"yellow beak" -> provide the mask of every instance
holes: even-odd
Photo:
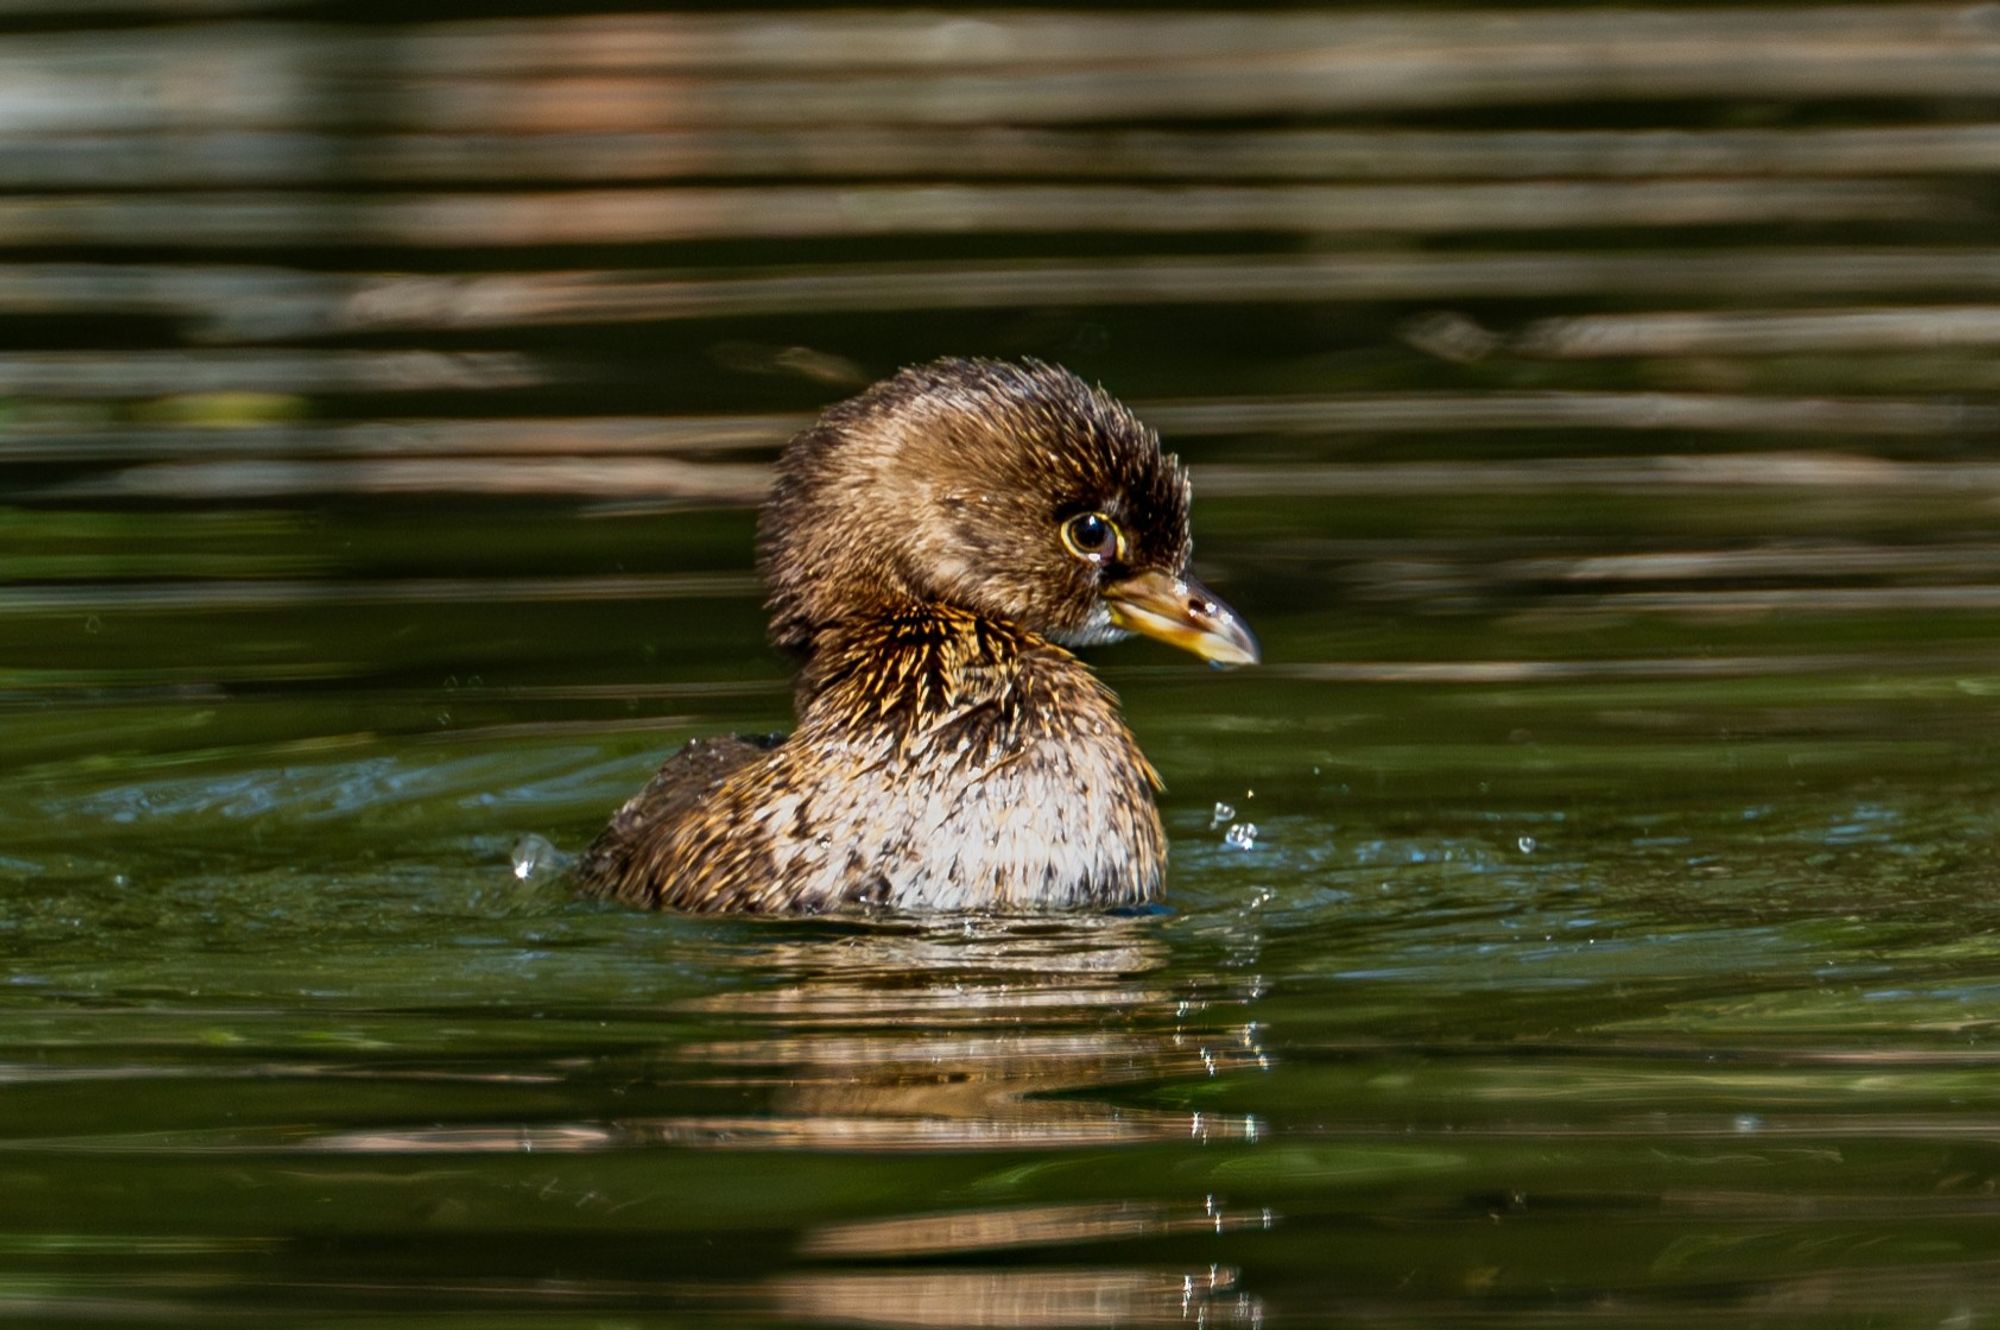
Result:
[[[1113,623],[1120,628],[1153,637],[1189,651],[1220,667],[1259,663],[1259,644],[1233,610],[1197,581],[1150,569],[1108,586],[1104,593]]]

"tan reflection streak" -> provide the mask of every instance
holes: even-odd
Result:
[[[1259,1053],[1239,1047],[1177,1046],[1171,1038],[1137,1035],[1125,1040],[1079,1037],[1056,1049],[1018,1047],[1011,1039],[964,1040],[959,1050],[920,1058],[886,1043],[874,1049],[843,1045],[856,1060],[842,1065],[831,1057],[781,1068],[771,1118],[707,1127],[769,1144],[986,1147],[1030,1141],[1071,1144],[1145,1140],[1255,1140],[1260,1132],[1255,1120],[1241,1115],[1145,1109],[1074,1097],[1076,1091],[1156,1080],[1218,1074],[1262,1067]],[[769,1051],[775,1057],[813,1047],[805,1041],[780,1044]]]
[[[1406,77],[1412,58],[1528,55],[1545,62],[1539,72],[1551,77],[1568,57],[1579,72],[1602,73],[1603,43],[1629,42],[1631,57],[1665,59],[1695,55],[1724,64],[1774,59],[1843,67],[1867,54],[1852,43],[1949,42],[1951,55],[1992,50],[1991,30],[1956,4],[1855,4],[1835,7],[1749,8],[1691,14],[1668,6],[1608,12],[1519,8],[1450,11],[1240,11],[1224,14],[1178,11],[1020,13],[994,8],[942,12],[870,10],[614,15],[438,24],[406,34],[397,45],[407,67],[489,75],[566,71],[896,69],[964,71],[1029,66],[1148,66],[1166,60],[1203,63],[1273,54],[1296,55],[1320,46],[1343,51],[1358,63],[1389,61],[1379,78]],[[373,50],[357,44],[357,58]]]
[[[0,231],[15,245],[66,248],[139,243],[171,247],[330,245],[416,247],[641,244],[708,239],[1066,232],[1152,234],[1258,230],[1305,234],[1375,231],[1398,234],[1711,225],[1729,223],[1972,218],[1970,204],[1902,181],[1667,179],[1425,185],[1141,186],[1097,185],[830,185],[815,187],[609,189],[538,192],[399,195],[245,193],[139,196],[88,194],[0,197]]]
[[[1012,1099],[1017,1089],[974,1082],[955,1091],[915,1085],[905,1094],[878,1084],[856,1085],[851,1111],[812,1095],[789,1096],[797,1111],[755,1116],[696,1115],[542,1127],[480,1126],[335,1133],[276,1148],[363,1154],[569,1154],[672,1145],[706,1150],[967,1151],[1094,1147],[1177,1141],[1256,1141],[1262,1134],[1258,1123],[1248,1116],[1121,1109],[1086,1104],[1021,1106]],[[1064,1081],[1056,1090],[1088,1083]],[[223,1151],[244,1152],[241,1145],[227,1145]]]
[[[528,357],[511,353],[410,351],[370,352],[319,350],[296,352],[203,351],[199,352],[98,350],[87,352],[27,352],[0,354],[0,393],[29,396],[123,397],[212,392],[350,393],[499,389],[531,386],[547,382],[549,376]]]
[[[811,420],[808,416],[736,416],[498,420],[403,420],[271,425],[228,424],[211,427],[42,423],[22,427],[22,434],[0,437],[0,462],[49,461],[76,462],[163,459],[180,460],[270,456],[289,460],[510,456],[644,455],[774,449]]]
[[[1044,1327],[1246,1325],[1259,1323],[1262,1309],[1249,1297],[1218,1297],[1234,1288],[1235,1272],[1214,1267],[1199,1272],[1177,1273],[1130,1270],[1013,1271],[825,1272],[782,1276],[762,1286],[782,1316],[809,1321],[880,1327]]]
[[[1174,439],[1279,434],[1324,439],[1344,433],[1369,434],[1521,429],[1779,431],[1819,434],[1913,436],[2000,431],[2000,409],[1984,404],[1884,397],[1760,396],[1715,393],[1542,391],[1481,393],[1427,392],[1154,400],[1134,404],[1147,421]],[[808,416],[744,415],[597,419],[416,421],[395,419],[334,424],[232,425],[205,428],[114,425],[23,424],[18,434],[0,438],[0,462],[273,458],[291,464],[326,460],[410,463],[428,459],[630,457],[647,460],[665,453],[718,453],[774,449],[809,420]]]
[[[1016,1099],[1027,1087],[973,1084],[958,1090],[913,1085],[904,1091],[862,1081],[845,1097],[855,1112],[843,1113],[836,1096],[797,1095],[785,1097],[798,1112],[756,1117],[694,1117],[633,1124],[630,1142],[687,1145],[711,1149],[909,1151],[1041,1150],[1170,1142],[1256,1142],[1263,1133],[1257,1119],[1240,1115],[1139,1110],[1086,1103],[1056,1105]],[[1087,1088],[1097,1083],[1070,1069],[1035,1088],[1051,1091]]]
[[[1001,1210],[981,1210],[826,1225],[807,1235],[799,1251],[812,1256],[900,1257],[983,1251],[1013,1247],[1121,1240],[1185,1228],[1187,1216],[1176,1222],[1167,1207],[1135,1202],[1097,1205],[1061,1205]]]
[[[355,29],[270,23],[217,32],[199,25],[11,37],[0,65],[11,120],[30,133],[73,133],[133,128],[367,127],[388,120],[411,129],[500,131],[754,125],[1053,123],[1132,117],[1194,118],[1642,98],[1978,97],[1990,94],[1997,38],[1978,5],[1857,4],[1783,7],[1523,8],[1342,14],[1134,12],[1112,14],[811,12],[588,18]]]
[[[1110,1241],[1177,1232],[1223,1232],[1246,1228],[1267,1228],[1273,1221],[1269,1210],[1245,1215],[1229,1215],[1213,1205],[1176,1207],[1142,1202],[1067,1204],[963,1211],[827,1224],[808,1234],[799,1248],[803,1254],[820,1257],[901,1257],[976,1252],[1027,1246],[1047,1246]]]
[[[2000,490],[2000,465],[1989,463],[1909,463],[1852,454],[1766,452],[1618,458],[1544,458],[1522,463],[1473,461],[1429,463],[1333,464],[1278,467],[1219,465],[1193,467],[1195,488],[1206,497],[1513,493],[1526,494],[1580,490],[1657,494],[1716,489],[1845,489],[1908,494],[1963,493],[1976,499]]]
[[[1107,176],[1165,179],[1518,179],[1550,176],[1599,177],[1985,174],[2000,168],[2000,124],[1947,124],[1863,128],[1471,131],[1333,130],[1175,131],[1083,128],[819,126],[618,131],[586,126],[574,132],[527,135],[394,133],[363,137],[253,130],[76,136],[59,140],[0,134],[0,175],[19,188],[161,185],[244,187],[345,182],[608,181],[686,177]]]
[[[1081,1035],[1056,1032],[1019,1034],[976,1030],[932,1034],[916,1028],[917,1022],[969,1017],[976,1022],[990,1017],[995,1001],[988,995],[984,1014],[969,1011],[963,1004],[928,1009],[909,1004],[902,1006],[899,1023],[914,1027],[906,1034],[859,1035],[821,1028],[802,1035],[692,1044],[681,1055],[699,1062],[734,1066],[767,1064],[777,1060],[838,1073],[858,1062],[881,1064],[892,1062],[961,1064],[990,1059],[1011,1063],[1068,1058],[1102,1047],[1096,1032]],[[1008,995],[1003,1001],[1012,1014],[1020,1012],[1015,996],[1039,998],[1032,1016],[1045,1020],[1066,1013],[1095,1016],[1101,1013],[1067,1003],[1061,994]],[[848,1007],[840,1017],[811,1024],[844,1026],[881,1014],[879,995],[874,1013],[864,1012],[859,1003]],[[1161,1013],[1125,1003],[1114,1003],[1123,1013],[1142,1020]],[[1181,1045],[1191,1060],[1193,1047]]]
[[[1831,246],[1686,251],[1398,253],[1022,260],[796,266],[720,275],[698,271],[556,271],[419,276],[361,273],[312,273],[272,266],[43,263],[0,265],[0,311],[31,313],[147,313],[190,320],[195,334],[219,341],[312,336],[365,329],[431,329],[690,319],[817,312],[1034,307],[1055,304],[1317,303],[1332,300],[1634,294],[1679,298],[1708,293],[1797,298],[1811,293],[1878,294],[1941,293],[1953,298],[2000,289],[2000,252],[1954,247],[1925,249]]]
[[[456,579],[418,578],[357,582],[291,580],[171,582],[0,588],[0,613],[60,612],[73,609],[170,612],[190,610],[245,611],[308,605],[336,606],[524,603],[731,598],[756,594],[758,583],[749,575],[689,573],[529,578]]]
[[[2000,343],[2000,306],[1941,306],[1937,307],[1793,311],[1661,312],[1567,317],[1537,321],[1504,343],[1517,354],[1554,358],[1590,358],[1707,355],[1768,355],[1819,351],[1918,350],[1955,346],[1989,347]]]
[[[783,988],[740,993],[689,1002],[691,1009],[728,1011],[735,1014],[784,1017],[789,1024],[807,1027],[881,1018],[886,997],[881,987],[864,982],[848,983],[832,982],[806,990]],[[1018,986],[1005,993],[1005,1002],[1017,1018],[1060,1020],[1070,1014],[1107,1007],[1135,1013],[1159,1002],[1161,995],[1153,990],[1124,986],[1045,988]],[[991,1009],[996,1000],[996,989],[990,981],[970,990],[916,991],[896,995],[897,1009],[907,1021],[922,1019],[941,1022]]]
[[[1251,434],[1261,432],[1314,435],[1321,433],[1535,428],[1810,431],[1816,433],[1917,435],[2000,429],[2000,409],[1978,405],[1906,399],[1740,395],[1719,393],[1543,391],[1539,392],[1356,394],[1148,402],[1139,404],[1148,422],[1168,435]]]
[[[1873,498],[1955,494],[1979,501],[2000,494],[2000,463],[1906,462],[1859,454],[1760,452],[1611,458],[1558,457],[1511,461],[1253,465],[1209,464],[1193,467],[1196,488],[1206,496],[1239,498],[1467,494],[1531,494],[1584,490],[1649,495],[1717,490],[1865,490]],[[767,468],[753,464],[699,463],[634,456],[512,459],[425,458],[306,462],[259,459],[141,465],[25,491],[41,498],[135,497],[212,500],[342,493],[564,494],[617,501],[746,506],[759,501],[771,481]],[[1940,411],[1971,429],[1988,413],[1979,408],[1947,407]]]
[[[2000,609],[2000,585],[1968,585],[1960,586],[1908,586],[1734,590],[1714,589],[1692,592],[1628,591],[1606,596],[1579,597],[1548,609],[1556,613],[1670,613],[1699,616],[1720,615],[1761,615],[1778,612],[1805,614],[1860,612],[1982,611]]]
[[[537,1128],[488,1126],[332,1133],[305,1141],[304,1148],[335,1153],[380,1154],[435,1153],[573,1153],[608,1149],[624,1140],[622,1132],[608,1126],[570,1125]]]
[[[143,497],[218,500],[280,497],[326,493],[402,494],[436,492],[499,495],[571,494],[608,499],[661,499],[743,507],[760,501],[769,484],[769,472],[761,466],[692,463],[650,458],[551,458],[496,461],[477,459],[384,459],[377,461],[286,462],[271,459],[138,466],[105,475],[47,487],[38,493],[51,497]]]
[[[1555,581],[1575,584],[1773,577],[1818,580],[1840,577],[1883,576],[1919,574],[1947,575],[2000,569],[2000,545],[1963,542],[1916,548],[1844,542],[1798,542],[1759,548],[1673,551],[1516,560],[1503,563],[1495,571],[1499,579],[1524,582]]]
[[[0,298],[16,286],[14,301],[96,308],[151,307],[168,299],[221,336],[298,335],[354,328],[430,328],[681,319],[818,312],[1030,307],[1049,304],[1314,303],[1330,300],[1610,294],[1766,294],[1795,300],[1806,293],[2000,290],[2000,253],[1988,250],[1825,247],[1814,249],[1741,249],[1706,252],[1381,254],[1191,258],[1161,256],[1081,261],[1046,259],[954,264],[856,264],[719,276],[691,272],[621,273],[593,271],[426,277],[354,276],[347,295],[325,290],[302,296],[275,277],[269,289],[232,290],[228,302],[215,301],[198,283],[174,284],[169,298],[147,272],[109,269],[79,278],[68,268],[0,269]]]

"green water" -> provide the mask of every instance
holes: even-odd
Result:
[[[1984,6],[1236,9],[650,14],[458,1],[427,16],[341,3],[22,0],[0,12],[0,1316],[23,1325],[754,1326],[1877,1326],[1961,1330],[2000,1325],[2000,554],[1996,32]],[[1195,472],[1196,569],[1262,636],[1264,667],[1222,674],[1147,642],[1092,652],[1167,784],[1171,909],[1154,916],[777,921],[672,918],[571,899],[561,863],[687,737],[789,724],[786,667],[766,650],[749,545],[765,464],[801,419],[896,365],[945,353],[1045,356],[1102,381],[1156,423]]]
[[[789,923],[674,919],[570,900],[555,873],[514,874],[514,847],[535,834],[570,850],[686,735],[786,723],[783,670],[757,649],[757,605],[739,579],[661,592],[646,576],[746,568],[747,513],[602,516],[520,507],[373,511],[9,515],[6,557],[39,562],[56,593],[4,602],[10,770],[0,785],[7,985],[0,1009],[0,1306],[24,1320],[444,1324],[963,1324],[1546,1323],[1554,1317],[1665,1325],[1697,1312],[1753,1323],[1976,1325],[1995,1313],[2000,907],[1994,900],[1996,626],[1989,613],[1610,617],[1519,592],[1449,615],[1372,606],[1354,591],[1354,547],[1315,554],[1290,525],[1343,507],[1197,503],[1216,582],[1263,631],[1269,668],[1218,675],[1141,644],[1097,654],[1169,784],[1173,912],[1159,917]],[[1574,521],[1540,499],[1489,504],[1487,550],[1575,542]],[[614,573],[638,591],[551,601],[528,579]],[[1450,680],[1498,658],[1568,662],[1567,677]],[[1661,501],[1658,522],[1717,520]]]

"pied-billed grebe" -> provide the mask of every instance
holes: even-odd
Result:
[[[906,370],[835,406],[787,445],[758,532],[774,644],[802,660],[790,737],[698,739],[670,758],[583,854],[577,874],[585,891],[641,904],[698,911],[813,912],[868,905],[921,909],[1007,909],[1140,903],[1159,895],[1166,841],[1151,794],[1159,780],[1121,719],[1115,697],[1068,649],[1144,632],[1226,666],[1257,661],[1256,643],[1231,610],[1189,577],[1188,481],[1179,463],[1123,405],[1062,369],[1031,361],[945,360]]]

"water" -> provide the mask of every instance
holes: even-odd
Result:
[[[1950,6],[1244,14],[485,13],[462,3],[422,24],[372,7],[152,0],[79,13],[30,0],[0,18],[0,1032],[0,1314],[25,1324],[758,1326],[1751,1325],[1974,1327],[2000,1324],[2000,895],[2000,606],[1992,172],[2000,157],[1991,12]],[[676,918],[572,899],[562,868],[661,757],[692,735],[788,724],[785,666],[765,651],[749,542],[770,451],[815,410],[898,364],[948,351],[1059,359],[1131,400],[1195,468],[1197,569],[1260,634],[1267,665],[1223,674],[1146,642],[1092,652],[1169,787],[1170,909],[1136,915],[787,921]]]

